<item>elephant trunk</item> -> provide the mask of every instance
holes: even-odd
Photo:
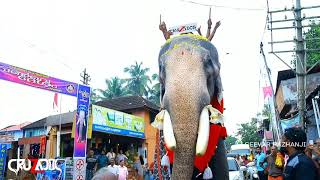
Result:
[[[199,108],[192,103],[185,103],[183,104],[179,104],[179,106],[175,106],[170,109],[170,113],[172,120],[172,125],[174,130],[174,134],[176,139],[176,147],[175,151],[173,171],[172,178],[174,180],[190,180],[192,177],[194,165],[194,159],[196,152],[197,131],[199,124],[199,112],[200,112]]]
[[[165,129],[165,128],[170,126],[163,125],[164,132],[168,133],[167,136],[164,134],[165,140],[171,135],[174,136],[175,140],[169,141],[175,149],[172,179],[175,180],[188,180],[192,179],[194,167],[194,160],[197,148],[197,153],[202,152],[206,147],[200,146],[196,148],[200,117],[200,115],[204,107],[210,103],[210,96],[207,87],[207,79],[203,67],[201,56],[198,51],[188,47],[183,47],[172,50],[171,55],[173,56],[168,57],[166,65],[166,80],[165,84],[166,90],[163,96],[163,101],[165,109],[167,109],[170,116],[170,121],[164,121],[172,123],[171,133]],[[207,128],[209,127],[209,119],[207,119],[208,126],[203,126],[204,123],[200,123],[200,129],[206,130],[199,134],[202,135],[209,131]],[[202,143],[206,141],[198,141]]]

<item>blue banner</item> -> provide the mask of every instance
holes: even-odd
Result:
[[[37,174],[36,180],[41,180],[45,179],[54,180],[65,180],[66,178],[65,179],[66,165],[66,161],[60,161],[62,162],[58,161],[60,162],[56,165],[61,169],[61,171],[55,170],[51,170],[45,171],[45,172],[41,174]]]
[[[79,84],[78,93],[77,106],[76,123],[75,127],[74,144],[74,157],[86,157],[87,137],[88,117],[89,112],[90,92],[90,87],[82,85]]]
[[[4,176],[6,165],[6,161],[7,153],[6,155],[7,148],[7,144],[0,144],[0,180],[4,180],[5,179]]]
[[[287,119],[283,119],[280,121],[281,127],[283,131],[283,132],[287,129],[293,127],[299,127],[300,125],[300,116],[298,115],[294,116],[293,118]]]
[[[108,133],[119,135],[129,136],[133,137],[144,138],[144,133],[131,131],[129,130],[127,130],[115,128],[104,126],[93,124],[93,130],[96,131]]]

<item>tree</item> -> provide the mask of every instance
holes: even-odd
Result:
[[[260,127],[265,130],[269,130],[270,121],[271,123],[272,121],[272,115],[270,106],[268,104],[264,104],[264,107],[262,111],[263,120],[262,125],[264,127]]]
[[[242,123],[238,129],[237,135],[240,135],[242,143],[259,142],[261,142],[262,138],[258,135],[257,122],[257,118],[252,118],[250,122],[246,123]]]
[[[114,98],[124,96],[129,95],[128,91],[124,86],[125,80],[121,79],[117,77],[113,77],[110,79],[106,79],[105,82],[107,86],[107,89],[103,90],[102,89],[98,89],[98,90],[102,95],[100,98],[100,99],[105,100]]]
[[[129,73],[131,77],[127,79],[126,80],[126,87],[132,95],[137,95],[141,96],[148,97],[148,92],[150,88],[149,89],[148,83],[151,83],[151,80],[147,73],[149,70],[149,68],[143,68],[142,66],[142,62],[138,63],[137,60],[134,65],[130,65],[130,66],[125,68],[124,71],[124,72]]]
[[[306,48],[309,49],[320,49],[320,41],[318,40],[320,37],[320,23],[317,24],[315,21],[311,21],[310,26],[311,24],[311,28],[305,33],[304,33],[306,41]],[[320,61],[320,51],[313,51],[309,52],[306,52],[306,66],[309,67],[313,66],[315,63]],[[293,61],[292,59],[291,63],[295,68],[296,66],[296,56],[294,56]]]
[[[152,76],[152,80],[156,82],[155,83],[150,90],[148,94],[149,94],[149,95],[148,99],[152,102],[158,105],[160,104],[160,85],[159,78],[158,74],[153,74]]]
[[[226,141],[225,139],[226,148],[229,149],[232,147],[230,146],[236,144],[237,140],[237,138],[233,136],[227,136]]]
[[[97,91],[100,91],[97,89],[93,89],[91,92],[90,100],[91,104],[93,104],[101,99],[102,98],[98,95]]]
[[[318,24],[314,21],[311,22],[312,27],[305,33],[305,38],[308,39],[312,39],[314,40],[307,40],[306,43],[306,48],[309,49],[320,49],[320,42],[318,39],[313,39],[315,38],[320,38],[320,23],[318,23]],[[320,61],[320,51],[315,51],[311,52],[307,52],[307,66],[311,66],[315,64],[316,62]]]

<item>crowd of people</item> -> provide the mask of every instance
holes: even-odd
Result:
[[[320,180],[320,138],[314,143],[307,143],[306,133],[301,128],[289,128],[284,133],[281,140],[281,144],[277,146],[273,145],[268,151],[263,151],[261,147],[257,147],[248,155],[237,155],[235,159],[240,166],[247,166],[250,162],[254,162],[260,180]],[[147,163],[145,163],[143,157],[136,155],[133,160],[133,163],[129,169],[127,168],[128,162],[127,164],[128,159],[121,149],[117,155],[112,149],[107,153],[103,149],[99,155],[95,156],[93,150],[91,149],[87,157],[86,175],[86,179],[92,179],[96,180],[100,179],[121,180],[129,180],[129,170],[130,168],[132,176],[131,178],[137,180],[153,180],[152,165],[149,167]]]
[[[320,179],[320,138],[314,144],[312,143],[307,144],[307,140],[306,133],[301,129],[296,127],[287,129],[282,137],[281,143],[278,147],[274,145],[266,153],[262,151],[261,147],[256,147],[254,156],[253,152],[249,155],[236,155],[236,160],[239,166],[246,166],[250,162],[255,162],[255,164],[258,174],[260,180],[301,180],[305,179],[312,180],[316,180]]]
[[[87,164],[86,169],[86,179],[91,180],[91,179],[96,180],[102,179],[119,180],[129,180],[129,169],[127,168],[128,162],[128,157],[124,154],[122,150],[119,150],[119,153],[116,154],[112,148],[107,154],[105,150],[102,150],[99,154],[95,155],[95,151],[92,149],[90,149],[86,159]],[[140,180],[153,180],[152,170],[149,167],[147,163],[145,163],[143,157],[136,155],[131,169],[132,171],[131,175],[132,175],[131,179]]]

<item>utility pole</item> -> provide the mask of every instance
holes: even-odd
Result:
[[[272,115],[273,126],[274,125],[275,125],[276,131],[277,140],[279,143],[281,139],[280,135],[281,136],[280,120],[280,119],[277,107],[275,95],[271,78],[271,72],[269,67],[268,66],[264,52],[263,48],[263,44],[261,41],[260,48],[260,53],[262,54],[268,77],[269,81],[272,91],[272,96],[270,101],[270,108]]]
[[[79,80],[85,85],[89,85],[89,81],[91,81],[91,79],[90,75],[86,72],[86,67],[84,70],[80,75],[82,79],[83,80]]]
[[[305,52],[303,36],[303,31],[301,13],[301,4],[300,0],[296,0],[296,9],[294,10],[295,14],[296,28],[296,38],[297,36],[296,43],[296,67],[297,83],[297,87],[298,99],[297,103],[300,116],[300,126],[304,129],[305,125],[304,125],[306,114],[306,100],[305,96],[306,86],[306,65]]]
[[[296,74],[297,84],[297,104],[300,117],[300,124],[303,129],[305,129],[306,107],[306,75],[315,65],[308,70],[307,71],[306,64],[306,53],[311,52],[320,51],[320,49],[306,49],[306,41],[318,40],[316,38],[308,39],[303,38],[303,28],[315,26],[311,24],[309,25],[304,25],[301,23],[305,20],[310,20],[320,18],[320,16],[314,16],[306,17],[305,15],[301,16],[302,10],[304,10],[320,8],[320,5],[306,7],[302,7],[300,0],[296,0],[295,5],[291,9],[287,9],[270,11],[269,6],[268,0],[267,0],[268,6],[268,22],[270,26],[267,27],[271,32],[271,42],[268,43],[271,44],[271,51],[270,53],[274,55],[287,66]],[[295,29],[295,38],[288,40],[274,41],[274,37],[273,35],[274,31],[283,30],[287,30],[290,29]],[[295,59],[296,71],[282,59],[277,55],[280,53],[292,53],[295,52]],[[296,48],[294,49],[288,50],[274,51],[274,45],[282,43],[295,43]],[[279,20],[273,20],[273,15],[285,12],[290,12],[290,11],[294,13],[294,18],[289,19],[285,15],[285,19]],[[279,24],[285,22],[292,22],[294,26],[273,27],[273,24]]]

